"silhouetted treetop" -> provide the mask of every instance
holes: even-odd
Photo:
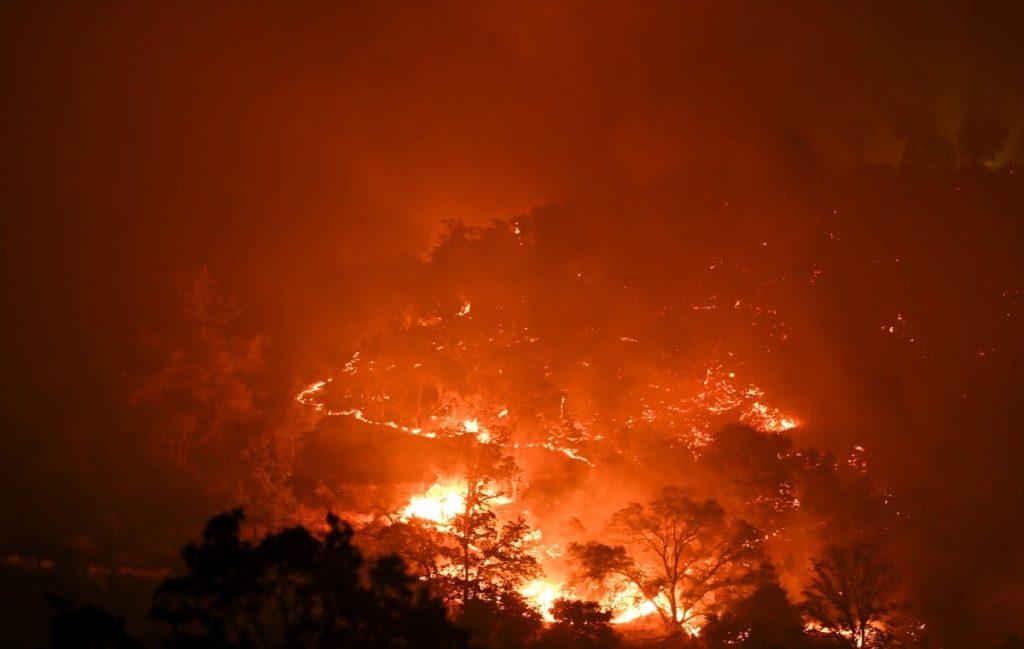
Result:
[[[210,519],[200,542],[187,545],[182,554],[187,570],[184,575],[166,579],[155,595],[152,616],[170,626],[170,647],[467,647],[466,635],[447,620],[443,605],[428,593],[418,580],[408,574],[402,560],[393,554],[368,563],[352,543],[352,529],[333,515],[327,516],[328,532],[319,538],[301,526],[270,534],[255,544],[240,538],[240,524],[245,519],[240,509]]]
[[[554,621],[537,642],[538,649],[560,649],[564,648],[585,649],[612,649],[622,645],[622,639],[611,626],[612,612],[601,607],[597,602],[572,600],[563,598],[555,601],[551,608],[551,613]]]
[[[125,622],[96,607],[90,606],[77,606],[69,600],[59,597],[52,596],[47,599],[53,611],[50,624],[51,648],[56,649],[142,649],[142,644],[128,635],[125,629]]]
[[[804,592],[806,613],[824,633],[844,639],[849,645],[860,648],[885,646],[892,639],[893,622],[888,615],[897,607],[892,597],[899,582],[894,565],[882,557],[877,548],[862,543],[847,547],[829,546],[824,550],[823,555],[812,560],[812,581]]]

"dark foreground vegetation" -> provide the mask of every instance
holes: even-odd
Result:
[[[269,534],[256,541],[247,540],[242,528],[243,512],[237,509],[209,520],[200,540],[183,548],[184,573],[166,578],[152,596],[150,615],[157,635],[142,642],[127,631],[125,621],[101,609],[51,595],[51,641],[54,648],[137,649],[148,646],[183,648],[243,647],[247,648],[298,647],[544,649],[568,648],[593,649],[639,646],[708,648],[753,647],[764,649],[914,646],[912,633],[900,635],[889,615],[897,606],[891,599],[897,581],[893,569],[870,546],[832,547],[813,562],[812,577],[802,605],[793,604],[767,562],[752,576],[745,594],[708,616],[698,636],[668,623],[663,634],[634,639],[611,624],[612,613],[595,602],[563,599],[554,602],[549,623],[515,591],[489,588],[464,589],[467,598],[450,605],[432,579],[416,577],[394,553],[369,560],[353,542],[353,529],[331,514],[323,531],[314,532],[300,526]],[[1020,639],[1011,637],[1001,647],[1021,647]]]

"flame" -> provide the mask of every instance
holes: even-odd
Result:
[[[549,622],[553,622],[554,618],[551,613],[551,608],[554,602],[563,596],[563,586],[543,579],[536,579],[523,586],[520,590],[520,594],[538,610],[545,621]]]
[[[630,606],[619,613],[610,621],[614,624],[625,624],[646,616],[657,613],[657,608],[653,601],[646,600],[637,604]]]
[[[430,487],[425,493],[412,497],[409,503],[402,512],[402,519],[417,518],[431,521],[438,524],[445,524],[457,515],[464,512],[466,507],[465,488],[457,483],[437,483]]]
[[[475,435],[481,444],[485,444],[492,441],[492,437],[489,431],[485,428],[481,426],[477,419],[467,419],[463,421],[463,429],[466,433]]]
[[[400,515],[403,521],[416,518],[432,522],[440,526],[446,525],[456,516],[465,512],[466,508],[466,496],[467,488],[465,483],[457,479],[438,481],[421,494],[412,496]],[[499,495],[488,500],[489,505],[500,506],[512,503],[512,499],[503,495]]]
[[[767,432],[782,432],[794,428],[798,425],[798,421],[794,418],[783,415],[779,409],[769,407],[755,400],[751,405],[748,411],[741,416],[741,420],[751,425],[760,430]]]
[[[601,420],[567,406],[568,394],[562,395],[559,412],[561,426],[524,432],[517,427],[530,425],[530,416],[510,418],[508,407],[500,401],[466,399],[427,417],[414,419],[380,403],[390,404],[392,396],[384,391],[368,392],[347,389],[350,376],[374,371],[374,359],[362,360],[356,352],[340,374],[310,384],[295,396],[295,400],[323,416],[348,417],[365,424],[423,438],[442,439],[471,435],[482,444],[502,444],[507,449],[542,449],[594,468],[595,463],[585,456],[604,438]],[[672,373],[653,376],[640,402],[640,409],[623,423],[659,426],[674,433],[695,451],[713,439],[712,425],[723,417],[731,417],[764,432],[782,433],[799,425],[799,420],[772,406],[764,391],[751,381],[739,379],[736,370],[716,362],[692,380]],[[419,519],[444,532],[467,507],[467,484],[451,476],[438,481],[423,492],[412,496],[400,513],[401,520]],[[663,596],[648,600],[635,586],[599,596],[599,603],[612,612],[612,624],[647,623],[646,617],[659,620],[668,607]],[[548,578],[538,578],[524,585],[519,592],[548,622],[553,621],[551,607],[558,598],[577,595],[571,588]],[[698,610],[677,612],[678,622],[692,636],[698,635],[704,618]],[[552,556],[557,544],[543,543],[539,527],[531,541],[540,555]],[[800,503],[787,484],[780,492],[779,507],[799,508]],[[467,301],[455,316],[469,319],[471,307]],[[504,505],[513,501],[505,496],[489,500],[489,505]],[[621,336],[620,341],[639,345],[636,339]],[[494,424],[497,436],[488,429],[488,421]]]
[[[613,611],[614,616],[610,623],[617,624],[625,624],[658,614],[659,610],[667,612],[669,608],[667,599],[661,593],[651,600],[644,597],[638,587],[631,585],[612,595],[605,604]],[[703,618],[699,615],[693,615],[693,610],[679,610],[676,614],[677,621],[681,622],[684,629],[692,636],[700,635],[701,625],[697,622]]]
[[[667,610],[667,604],[660,595],[653,600],[645,599],[638,588],[633,584],[601,600],[602,605],[611,610],[613,616],[610,622],[614,624],[627,624],[649,616],[656,615],[659,611],[659,604],[657,600],[661,599],[662,608]],[[541,578],[531,581],[521,588],[519,592],[541,615],[546,622],[554,622],[551,612],[552,606],[557,599],[570,596],[563,584]],[[691,611],[678,611],[677,616],[679,621],[687,620],[681,625],[692,636],[699,636],[701,626],[690,616]]]
[[[332,379],[327,379],[314,382],[301,391],[295,396],[295,400],[304,405],[312,405],[316,411],[324,412],[324,403],[314,400],[314,395],[322,391]]]
[[[645,598],[638,587],[634,583],[608,595],[603,603],[612,611],[614,615],[611,621],[614,624],[626,624],[647,616],[658,613],[657,604],[652,600]]]
[[[837,635],[851,641],[856,647],[860,648],[864,646],[864,639],[852,630],[848,629],[834,629],[823,625],[815,621],[810,621],[804,624],[805,631],[811,631],[826,634]],[[869,633],[881,631],[885,631],[886,625],[881,622],[872,622],[867,625]],[[921,625],[922,630],[925,625]]]
[[[714,436],[710,428],[710,418],[731,414],[742,422],[764,432],[781,433],[801,425],[799,420],[765,403],[765,391],[755,384],[736,385],[736,371],[728,371],[720,364],[713,364],[705,370],[699,391],[680,398],[659,398],[655,401],[645,400],[639,413],[626,419],[628,426],[637,423],[660,424],[671,430],[682,424],[682,437],[695,450],[711,442]],[[490,431],[475,417],[445,416],[436,430],[428,430],[403,424],[393,420],[383,421],[366,416],[365,404],[338,410],[327,407],[322,395],[335,378],[331,377],[311,384],[295,396],[295,400],[326,416],[346,416],[370,425],[389,428],[412,435],[429,438],[445,437],[453,434],[472,434],[483,444],[497,442]],[[546,441],[512,444],[513,448],[543,448],[563,455],[572,460],[594,466],[592,461],[580,453],[578,441],[583,440],[600,440],[601,434],[586,433],[587,422],[580,420],[579,430],[584,433],[573,440],[561,439],[551,434]],[[359,360],[357,352],[346,366],[345,373],[356,373],[355,363]],[[668,394],[675,391],[669,386],[650,384],[660,394]],[[503,406],[497,414],[498,420],[509,416],[509,410]],[[389,400],[391,396],[384,394],[375,398],[384,401]],[[562,396],[562,408],[564,413],[566,397]]]

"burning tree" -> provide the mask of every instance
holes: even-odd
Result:
[[[368,526],[365,530],[374,538],[380,550],[387,552],[399,552],[408,557],[414,569],[431,582],[453,608],[461,609],[471,602],[482,600],[497,602],[519,591],[523,584],[541,574],[538,561],[531,552],[535,536],[521,516],[502,521],[494,510],[495,506],[511,502],[510,493],[519,471],[512,457],[503,455],[498,445],[479,443],[470,437],[455,440],[458,456],[463,460],[463,472],[450,484],[437,483],[423,495],[414,497],[408,506],[388,519]]]
[[[751,582],[750,562],[758,553],[758,538],[755,530],[746,523],[731,521],[716,500],[697,501],[692,491],[675,487],[668,487],[645,505],[633,503],[613,515],[609,526],[613,534],[627,544],[613,546],[602,543],[573,544],[569,549],[581,568],[581,577],[591,582],[606,585],[618,592],[637,592],[652,605],[668,628],[691,632],[691,622],[709,612],[723,591]]]
[[[509,495],[520,471],[512,458],[502,454],[500,446],[465,437],[453,441],[464,466],[462,474],[453,482],[436,484],[421,496],[415,496],[394,522],[376,528],[373,533],[382,549],[392,549],[411,554],[412,563],[443,597],[454,613],[458,624],[469,631],[476,645],[486,647],[523,647],[542,629],[541,614],[521,595],[522,585],[542,574],[537,560],[532,553],[535,536],[521,516],[502,520],[494,510],[495,506],[511,502]]]
[[[849,547],[827,546],[822,557],[813,559],[813,577],[810,585],[803,593],[806,598],[805,609],[820,632],[841,637],[854,647],[876,647],[885,645],[891,637],[892,622],[887,617],[897,606],[891,598],[899,582],[894,565],[881,557],[878,550],[871,545],[860,544]]]
[[[537,559],[530,552],[530,529],[521,517],[500,523],[492,505],[508,498],[508,492],[501,486],[511,484],[519,470],[510,456],[502,456],[499,446],[472,443],[466,451],[464,509],[452,518],[446,527],[452,542],[441,547],[441,554],[447,567],[441,571],[441,581],[449,599],[462,605],[477,599],[495,600],[502,594],[516,591],[526,581],[539,575]]]

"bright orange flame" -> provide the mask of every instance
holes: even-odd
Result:
[[[626,624],[659,613],[659,608],[666,613],[669,607],[667,600],[663,595],[656,596],[653,600],[644,598],[637,586],[631,585],[612,596],[606,604],[612,611],[615,617],[610,621],[614,624]],[[678,621],[682,622],[682,627],[693,636],[699,635],[702,626],[697,623],[701,616],[691,616],[692,611],[684,610],[679,610],[676,615]]]
[[[760,430],[768,432],[783,432],[796,427],[799,424],[795,418],[783,415],[780,410],[771,408],[759,402],[755,401],[741,418],[744,421],[751,424]]]
[[[615,624],[623,624],[631,622],[637,619],[657,613],[657,609],[654,603],[648,600],[646,600],[622,610],[610,621]]]
[[[667,610],[667,603],[661,595],[652,600],[644,599],[636,585],[632,585],[599,602],[612,611],[611,624],[626,624],[658,613],[659,605]],[[565,597],[570,597],[572,593],[566,593],[562,584],[540,578],[528,583],[518,591],[532,606],[540,612],[544,620],[550,622],[554,621],[550,608],[556,600]],[[682,624],[683,628],[693,636],[699,635],[701,627],[691,618]],[[679,620],[687,619],[689,611],[679,611],[677,615]]]
[[[424,494],[412,497],[402,514],[403,519],[416,518],[424,519],[440,524],[444,524],[459,514],[463,513],[466,505],[465,488],[457,483],[444,484],[438,483],[430,487]]]
[[[520,594],[536,608],[541,614],[544,620],[549,622],[553,622],[554,618],[551,613],[551,608],[554,602],[563,596],[562,591],[562,586],[543,579],[537,579],[530,582],[520,589]]]
[[[433,522],[439,525],[446,525],[456,516],[464,513],[466,509],[466,496],[467,488],[464,482],[457,479],[448,479],[436,483],[423,493],[412,497],[407,505],[402,511],[401,516],[403,520],[417,518]],[[513,502],[511,498],[500,494],[488,500],[489,505],[494,506],[506,505]]]
[[[467,419],[463,421],[463,430],[467,433],[475,435],[480,443],[487,443],[491,441],[491,437],[490,432],[479,424],[478,420],[474,418],[475,419]]]
[[[639,588],[631,583],[629,586],[611,595],[604,604],[613,611],[614,616],[611,622],[615,624],[624,624],[657,613],[657,606],[653,601],[643,598]]]

